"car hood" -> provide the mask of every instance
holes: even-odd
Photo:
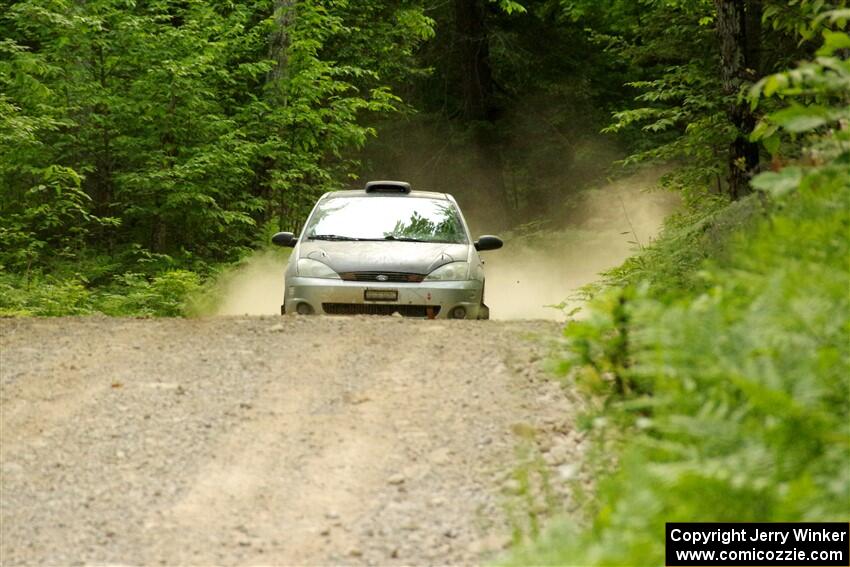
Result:
[[[408,273],[427,274],[440,266],[453,261],[468,261],[469,244],[424,243],[420,242],[388,241],[304,241],[300,243],[299,258],[308,258],[320,261],[328,265],[338,273],[368,271],[404,272]]]

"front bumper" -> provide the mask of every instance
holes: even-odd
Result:
[[[357,282],[332,279],[302,277],[288,277],[285,284],[285,297],[282,311],[286,313],[345,314],[365,313],[390,314],[397,312],[402,315],[444,319],[454,318],[476,319],[483,315],[482,300],[483,285],[481,281],[473,280],[407,283]],[[398,295],[396,301],[371,301],[365,299],[366,292],[374,290],[396,290]],[[460,306],[464,312],[464,317],[457,317]]]

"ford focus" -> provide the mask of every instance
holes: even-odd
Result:
[[[294,247],[285,271],[282,313],[344,315],[397,315],[422,318],[489,319],[489,309],[484,302],[484,271],[479,252],[501,248],[503,243],[498,237],[489,235],[473,240],[455,199],[450,194],[411,190],[409,183],[391,181],[367,182],[365,190],[328,192],[319,199],[308,218],[299,237],[289,232],[278,232],[271,240],[276,245]]]

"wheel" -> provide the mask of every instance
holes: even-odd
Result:
[[[489,320],[490,316],[489,307],[483,303],[482,303],[479,310],[478,319],[481,320]]]

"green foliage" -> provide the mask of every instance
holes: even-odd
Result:
[[[541,543],[539,548],[518,553],[515,563],[660,564],[663,560],[663,524],[667,521],[757,521],[840,520],[847,516],[850,481],[846,465],[850,452],[850,350],[846,339],[850,330],[848,214],[850,167],[839,178],[820,171],[807,173],[802,189],[778,203],[775,213],[736,236],[728,260],[705,267],[706,292],[659,299],[646,286],[627,292],[614,290],[595,300],[591,316],[567,327],[571,348],[566,361],[574,376],[608,396],[607,423],[628,424],[618,472],[602,482],[591,528]],[[628,328],[617,326],[617,310],[627,309]],[[618,378],[629,383],[627,402],[616,385]],[[622,344],[626,335],[630,342],[625,366]]]
[[[764,117],[751,134],[751,139],[761,142],[773,156],[781,155],[781,149],[792,158],[802,158],[812,163],[837,162],[836,166],[841,167],[840,157],[850,151],[850,134],[846,126],[850,116],[850,61],[837,55],[850,47],[850,34],[823,29],[823,45],[818,51],[818,57],[812,61],[804,62],[792,70],[767,76],[750,88],[750,99],[753,107],[772,97],[797,97],[805,104],[793,103]],[[795,180],[799,181],[802,176],[800,169],[789,168],[777,174],[763,174],[753,181],[757,188],[781,193],[793,188]],[[832,21],[837,12],[823,13],[825,21]],[[806,143],[802,146],[798,143],[801,139]]]
[[[764,21],[769,24],[773,30],[782,30],[798,37],[800,42],[806,42],[815,39],[825,19],[829,19],[834,24],[838,24],[841,28],[850,16],[850,10],[846,9],[846,0],[840,0],[836,2],[828,2],[824,0],[780,0],[767,3],[764,10]]]
[[[621,377],[634,385],[631,392],[650,392],[620,403],[614,380],[618,368],[605,368],[600,361],[615,366],[606,346],[617,332],[613,307],[619,304],[607,295],[595,302],[595,316],[567,327],[567,338],[580,346],[570,354],[571,365],[586,381],[588,374],[605,389],[611,401],[607,414],[611,423],[630,425],[618,472],[603,483],[592,529],[572,536],[557,546],[560,562],[590,564],[657,564],[663,562],[663,524],[667,521],[763,521],[838,520],[847,516],[850,485],[846,465],[850,450],[850,406],[846,394],[850,385],[850,351],[846,340],[850,329],[847,268],[850,187],[846,169],[844,179],[810,173],[810,187],[780,203],[777,211],[753,229],[737,234],[729,260],[702,271],[709,287],[705,293],[657,300],[647,288],[639,288],[626,303],[630,320],[628,366]],[[540,563],[538,555],[518,555],[518,563]],[[586,354],[588,339],[600,350]]]
[[[180,316],[186,314],[194,294],[200,289],[199,275],[185,270],[171,270],[158,275],[149,280],[141,274],[126,273],[116,278],[117,292],[104,291],[98,299],[97,310],[108,315],[121,315],[129,313],[146,316]]]
[[[51,257],[71,257],[84,246],[86,239],[96,227],[113,226],[118,222],[114,219],[97,217],[90,212],[90,198],[80,187],[81,178],[77,172],[70,168],[59,166],[49,166],[45,168],[31,168],[29,174],[34,185],[28,188],[18,201],[8,201],[0,205],[0,217],[3,221],[0,231],[0,239],[6,252],[0,256],[0,260],[9,268],[28,269],[38,258]]]
[[[589,317],[566,325],[566,349],[562,369],[568,378],[590,386],[606,401],[593,423],[606,451],[605,466],[615,457],[620,464],[612,474],[600,465],[597,500],[588,510],[588,525],[564,523],[535,544],[514,553],[513,564],[662,564],[664,524],[673,521],[842,521],[850,512],[850,397],[850,295],[850,208],[850,148],[846,143],[846,58],[818,59],[784,75],[788,82],[767,94],[768,77],[753,88],[754,101],[778,91],[818,102],[813,113],[793,103],[765,117],[781,136],[807,135],[795,164],[756,176],[753,186],[766,192],[698,220],[691,231],[675,226],[656,247],[662,251],[691,244],[705,260],[633,265],[619,273],[621,286],[608,289],[592,300]],[[719,249],[697,236],[707,226],[722,227]],[[757,207],[740,217],[743,206],[767,200],[765,213]],[[642,261],[661,258],[657,251],[642,255]],[[724,223],[728,218],[744,218],[742,222]],[[825,39],[842,46],[844,39]]]
[[[54,259],[56,239],[63,239],[63,252],[94,244],[114,251],[140,245],[154,253],[180,255],[188,252],[207,261],[233,260],[252,239],[257,225],[274,219],[280,227],[296,228],[318,193],[340,187],[356,165],[344,153],[363,144],[374,130],[363,123],[365,117],[395,111],[398,100],[387,88],[390,80],[404,76],[412,48],[432,34],[431,22],[416,5],[394,5],[304,1],[295,3],[288,13],[274,13],[274,3],[264,0],[235,4],[203,1],[133,3],[83,2],[3,2],[0,23],[0,187],[3,236],[11,244],[0,256],[0,262],[15,269],[34,263],[46,265]]]
[[[86,289],[85,282],[79,279],[69,278],[58,279],[33,277],[26,280],[20,277],[3,274],[0,277],[0,316],[30,316],[34,315],[45,316],[80,315],[91,313],[91,293]]]
[[[25,276],[0,274],[0,316],[55,316],[100,314],[114,316],[183,316],[191,311],[195,296],[200,289],[199,277],[196,273],[183,270],[169,270],[150,278],[142,274],[125,273],[116,276],[107,284],[93,288],[85,277],[78,274],[64,274],[60,277],[48,275],[32,274]]]
[[[721,83],[720,59],[714,23],[715,3],[702,0],[660,0],[646,2],[649,8],[639,31],[621,27],[608,48],[637,61],[647,61],[647,77],[629,82],[639,93],[634,99],[636,106],[615,112],[612,123],[603,130],[625,136],[639,136],[624,164],[647,162],[675,163],[677,167],[662,179],[662,185],[681,192],[692,209],[700,209],[723,193],[724,183],[730,165],[727,160],[729,144],[740,134],[730,122],[726,113],[740,101],[741,93],[724,94]],[[767,0],[759,3],[761,12],[750,16],[749,11],[755,8],[756,2],[740,2],[751,20],[760,21],[747,38],[751,55],[755,59],[739,78],[749,85],[770,71],[786,67],[792,61],[813,52],[813,46],[809,41],[823,26],[840,23],[834,12],[824,12],[836,6],[820,1]],[[756,132],[756,137],[764,140],[764,148],[772,155],[777,154],[779,140],[770,136],[776,131],[763,123]],[[776,83],[785,74],[778,74],[759,81],[757,85],[765,85],[768,95],[778,87]],[[831,40],[837,49],[843,40],[837,35]],[[568,7],[581,3],[567,2]]]
[[[650,246],[641,250],[626,260],[623,264],[604,273],[603,280],[589,289],[589,293],[612,286],[625,286],[635,282],[646,282],[658,293],[665,293],[669,290],[676,293],[686,290],[697,292],[704,290],[705,284],[699,271],[700,266],[709,258],[722,258],[726,253],[730,234],[747,226],[754,216],[764,211],[764,205],[756,196],[751,196],[729,204],[723,199],[702,199],[700,207],[674,214],[665,221],[663,235]]]
[[[277,2],[262,0],[238,3],[192,0],[187,2],[29,1],[0,2],[0,202],[0,268],[10,272],[4,284],[16,290],[5,309],[42,314],[105,312],[174,315],[191,278],[177,281],[171,270],[186,269],[204,274],[212,264],[236,261],[263,234],[282,228],[297,230],[319,193],[339,188],[357,172],[351,153],[375,133],[366,120],[396,112],[400,102],[389,87],[417,70],[412,59],[414,49],[433,34],[433,22],[416,2]],[[48,290],[61,293],[51,307],[40,307]],[[86,269],[68,273],[68,262],[80,261]],[[65,288],[80,291],[79,297],[63,296]],[[21,289],[33,295],[31,300],[17,296]]]
[[[730,101],[720,93],[719,60],[714,30],[712,26],[714,10],[712,2],[698,1],[669,2],[655,1],[647,3],[649,8],[640,28],[625,30],[611,48],[620,55],[646,64],[645,78],[628,82],[626,86],[639,91],[633,101],[640,106],[613,112],[613,121],[603,132],[628,134],[637,137],[632,153],[621,162],[626,165],[647,162],[677,162],[679,166],[665,176],[663,181],[666,186],[683,192],[689,200],[702,196],[722,175],[724,168],[722,157],[726,147],[734,136],[734,130],[726,119],[725,110]]]

